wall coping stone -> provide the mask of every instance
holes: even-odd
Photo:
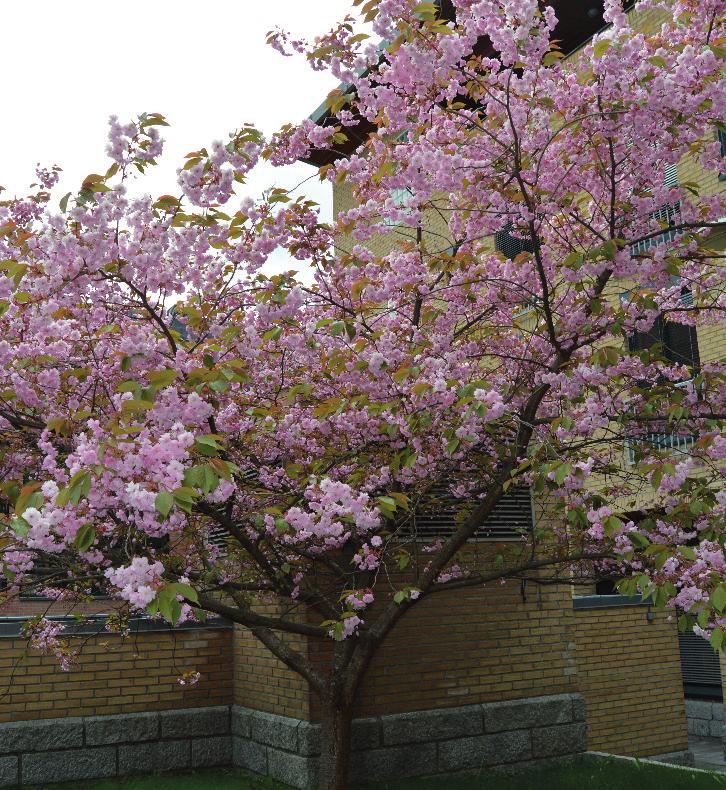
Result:
[[[135,617],[130,620],[131,634],[185,631],[194,630],[232,630],[232,623],[222,618],[211,618],[205,622],[186,622],[173,627],[160,621],[146,617]],[[109,614],[96,614],[87,616],[85,621],[80,623],[73,616],[48,616],[48,620],[61,623],[65,626],[64,637],[99,635],[112,636],[104,630]],[[28,616],[0,617],[0,639],[14,639],[22,637],[22,628],[29,618]]]
[[[584,595],[572,597],[573,610],[607,608],[630,606],[652,606],[652,601],[645,600],[639,595],[627,596],[629,595]]]

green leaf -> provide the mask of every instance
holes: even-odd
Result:
[[[447,454],[452,455],[457,450],[460,445],[460,439],[457,437],[453,437],[447,444],[446,450]]]
[[[170,369],[163,369],[165,370],[151,372],[148,376],[149,382],[158,387],[165,387],[172,383],[176,379],[178,375],[177,371]]]
[[[191,602],[198,605],[199,601],[198,595],[196,590],[188,584],[179,582],[168,585],[167,589],[173,589],[174,593],[181,595],[186,599]]]
[[[81,526],[78,531],[75,538],[74,543],[75,548],[80,552],[84,552],[89,549],[96,539],[96,533],[92,524],[88,523]]]
[[[561,485],[567,476],[569,476],[571,472],[571,465],[566,463],[561,465],[555,470],[554,474],[555,480],[558,485]]]
[[[290,526],[288,522],[283,518],[275,518],[275,527],[278,534],[287,534],[290,530]]]
[[[632,531],[634,532],[629,532],[627,536],[634,545],[638,548],[647,548],[650,544],[649,539],[644,535],[638,532]]]
[[[30,529],[30,524],[21,517],[16,517],[11,520],[11,528],[15,534],[22,538],[26,537]]]
[[[15,504],[15,512],[18,516],[22,516],[26,509],[31,508],[41,509],[44,503],[44,497],[41,491],[37,490],[39,484],[32,484],[21,489]]]
[[[725,635],[721,628],[715,628],[712,633],[710,640],[711,645],[715,651],[720,651],[724,643],[724,639]]]
[[[174,498],[168,491],[160,491],[155,498],[155,508],[164,519],[168,516],[174,504]]]
[[[726,585],[720,584],[714,591],[711,596],[711,604],[719,613],[723,612],[726,607]]]
[[[424,2],[414,6],[414,12],[418,18],[424,21],[429,21],[433,22],[436,18],[437,14],[437,8],[434,2]]]
[[[600,59],[611,47],[612,43],[610,39],[601,39],[593,46],[593,54],[596,59]]]
[[[276,341],[282,336],[283,332],[283,328],[280,326],[268,330],[264,333],[262,337],[263,341]]]
[[[610,536],[614,535],[615,533],[623,527],[623,522],[618,517],[614,516],[610,516],[605,520],[604,524],[604,528],[607,535]]]
[[[64,213],[66,212],[69,199],[71,195],[71,192],[69,192],[61,198],[59,205],[61,212]]]
[[[196,437],[194,445],[195,449],[201,454],[207,456],[217,456],[223,449],[218,443],[215,436],[211,435],[203,435],[205,436]]]
[[[148,400],[134,398],[123,401],[122,408],[124,412],[140,412],[147,411],[153,408],[154,406],[153,402]]]
[[[116,391],[121,393],[126,392],[139,393],[141,388],[139,383],[135,381],[131,380],[126,381],[122,382],[116,387]]]

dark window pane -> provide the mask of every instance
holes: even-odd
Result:
[[[496,250],[503,253],[508,259],[513,259],[522,252],[534,253],[534,245],[531,239],[514,236],[509,229],[505,229],[495,234],[495,242]]]
[[[696,328],[674,322],[664,321],[662,316],[658,316],[652,328],[646,332],[636,332],[627,339],[630,352],[652,348],[655,344],[660,344],[663,357],[677,364],[682,364],[691,367],[698,367],[700,363]]]

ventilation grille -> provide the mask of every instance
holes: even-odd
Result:
[[[692,633],[679,635],[679,642],[681,661],[681,668],[684,685],[694,687],[715,687],[719,692],[721,689],[721,675],[718,656],[706,640]]]
[[[530,489],[524,486],[512,487],[503,496],[488,518],[475,534],[475,539],[484,540],[508,540],[519,539],[524,534],[532,530],[533,524],[532,503]],[[455,511],[451,506],[451,499],[442,493],[441,499],[427,511],[419,512],[415,514],[411,530],[417,537],[425,539],[447,538],[454,533],[458,525],[455,515]]]

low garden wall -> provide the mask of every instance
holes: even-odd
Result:
[[[719,700],[715,701],[695,699],[686,699],[686,712],[689,734],[701,737],[721,738],[724,733],[724,703]]]
[[[234,705],[105,716],[71,717],[0,724],[0,788],[49,782],[76,781],[194,768],[233,765],[283,781],[295,788],[315,789],[320,749],[320,725]],[[353,724],[352,781],[447,774],[486,767],[525,765],[583,753],[586,746],[585,706],[581,695],[570,694],[358,719]]]
[[[77,781],[191,768],[229,765],[231,761],[230,714],[228,706],[205,708],[136,713],[110,716],[72,717],[0,724],[0,787],[32,785],[39,783]]]
[[[89,622],[79,625],[71,618],[62,618],[70,645],[80,653],[70,671],[62,672],[54,656],[43,656],[31,649],[20,633],[25,617],[0,619],[0,722],[13,722],[47,718],[92,716],[227,705],[232,701],[232,630],[229,624],[219,621],[202,624],[185,624],[176,628],[148,619],[131,620],[129,636],[124,637],[104,631],[104,616],[92,616]],[[184,674],[199,672],[202,677],[197,685],[180,685],[179,680]]]
[[[585,703],[579,694],[557,695],[355,719],[353,723],[351,782],[374,781],[472,771],[485,767],[524,766],[548,760],[582,754],[586,748]],[[271,776],[294,787],[309,790],[315,789],[320,749],[320,725],[304,720],[262,712],[236,705],[232,709],[233,760],[235,765],[257,773]]]

